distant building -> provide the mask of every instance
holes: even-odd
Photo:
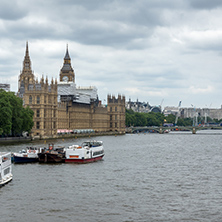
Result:
[[[197,117],[201,117],[206,118],[204,117],[209,117],[212,119],[222,119],[222,108],[217,109],[209,108],[197,108],[191,107],[187,108],[171,107],[165,107],[163,111],[164,115],[167,116],[170,114],[177,115],[178,112],[179,117],[186,118],[193,118],[197,116]]]
[[[217,109],[215,108],[194,108],[190,107],[192,108],[182,108],[180,109],[181,117],[186,118],[190,117],[192,118],[197,115],[197,116],[202,117],[210,117],[212,119],[222,119],[222,108]]]
[[[131,109],[135,112],[143,113],[147,113],[153,111],[151,112],[161,113],[161,109],[160,106],[152,106],[147,102],[139,102],[138,98],[136,102],[131,101],[131,100],[130,98],[128,102],[126,102],[126,109]]]
[[[168,106],[164,108],[163,113],[166,117],[167,116],[171,114],[176,115],[177,115],[178,111],[179,113],[179,108],[177,107],[171,107],[173,106],[169,107]]]
[[[4,84],[0,83],[0,89],[2,89],[8,92],[10,91],[10,84]]]

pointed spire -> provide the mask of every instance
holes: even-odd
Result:
[[[69,54],[68,49],[68,45],[67,43],[66,56],[65,54],[64,60],[71,60]]]
[[[25,58],[29,58],[29,54],[28,45],[28,40],[26,43],[26,51]]]
[[[26,48],[25,55],[23,63],[23,70],[30,71],[31,71],[31,61],[29,56],[28,41],[26,43]]]

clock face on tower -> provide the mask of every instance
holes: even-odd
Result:
[[[68,78],[69,77],[65,76],[61,79],[65,82],[68,82]]]

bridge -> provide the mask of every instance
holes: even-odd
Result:
[[[197,131],[200,130],[212,129],[217,130],[222,130],[222,126],[185,126],[173,126],[169,127],[159,126],[152,126],[150,127],[130,127],[126,129],[126,132],[130,133],[149,132],[154,132],[162,134],[171,131],[190,131],[193,133],[191,134],[196,134]]]

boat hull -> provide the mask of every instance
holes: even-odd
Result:
[[[1,187],[8,183],[12,180],[12,176],[9,177],[9,178],[3,181],[0,181],[0,187]]]
[[[38,158],[23,157],[14,156],[13,158],[13,162],[16,163],[27,163],[38,162]]]
[[[104,155],[100,156],[94,158],[80,159],[65,159],[65,162],[68,163],[87,163],[94,162],[98,161],[102,159]]]
[[[56,154],[46,153],[45,153],[38,154],[39,158],[38,159],[40,163],[60,163],[64,162],[65,158],[64,160],[64,155],[62,154]]]

